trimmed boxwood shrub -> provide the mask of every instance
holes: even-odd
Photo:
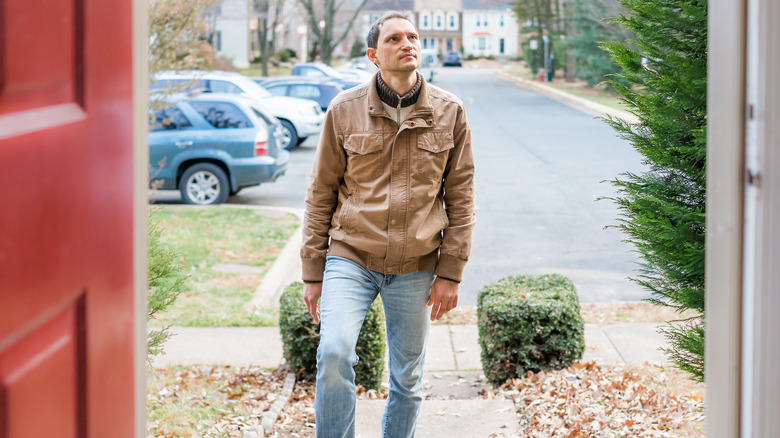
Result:
[[[304,380],[314,380],[316,376],[316,354],[319,341],[319,325],[314,324],[303,299],[303,284],[295,281],[284,290],[280,299],[280,330],[283,343],[283,353],[291,371],[295,372],[298,378]],[[356,384],[368,389],[380,390],[385,364],[384,360],[385,350],[385,320],[381,303],[378,298],[371,307],[365,319],[357,342],[356,351],[359,361],[355,368]]]
[[[581,359],[584,351],[584,325],[580,312],[580,306],[575,287],[569,279],[557,274],[537,276],[511,276],[487,285],[480,291],[478,298],[478,324],[483,370],[488,380],[496,385],[509,379],[522,376],[528,371],[536,372],[545,369],[562,369]]]

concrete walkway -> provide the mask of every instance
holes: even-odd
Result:
[[[165,344],[165,354],[157,357],[152,363],[156,367],[175,365],[217,364],[240,366],[257,366],[270,368],[279,366],[283,361],[282,344],[278,327],[226,327],[204,328],[172,327],[171,332],[175,335]],[[650,323],[627,323],[607,326],[586,324],[585,329],[586,350],[582,362],[594,361],[599,364],[610,365],[636,365],[646,363],[662,365],[667,361],[659,349],[667,345],[665,338],[657,332],[657,325]],[[425,367],[425,371],[481,371],[477,325],[433,325],[431,329]]]

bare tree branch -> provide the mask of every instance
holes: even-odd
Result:
[[[344,40],[348,34],[351,29],[354,22],[364,6],[367,2],[367,0],[362,0],[359,6],[355,10],[344,31],[338,39],[332,43],[332,47],[334,48]]]

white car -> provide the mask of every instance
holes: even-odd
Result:
[[[244,94],[256,100],[260,105],[281,122],[283,129],[283,137],[280,145],[289,151],[305,141],[308,136],[320,133],[325,116],[320,107],[315,101],[291,97],[275,96],[249,78],[238,73],[218,71],[170,71],[157,73],[153,75],[150,87],[157,91],[168,90],[179,92],[190,90],[219,93]]]

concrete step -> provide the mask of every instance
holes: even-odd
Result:
[[[481,371],[430,371],[423,374],[423,395],[426,399],[433,400],[439,399],[444,400],[461,400],[476,399],[482,391],[486,391],[492,388]]]
[[[422,404],[420,414],[418,418],[415,437],[438,438],[456,438],[487,437],[494,433],[496,437],[513,437],[520,436],[520,432],[513,402],[509,400],[425,400]],[[359,400],[356,407],[356,438],[378,438],[382,436],[381,424],[385,400]]]

